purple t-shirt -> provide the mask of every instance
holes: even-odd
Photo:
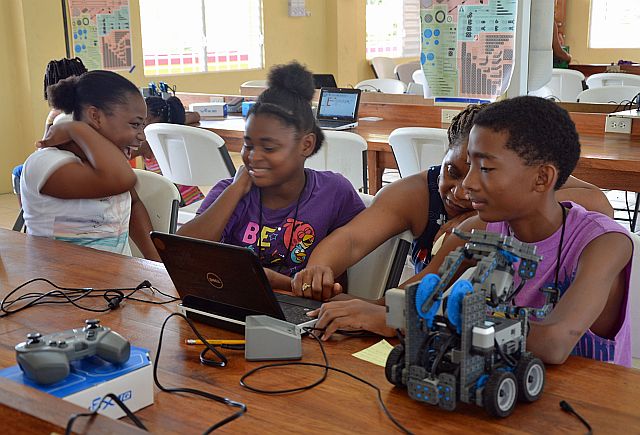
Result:
[[[571,202],[562,202],[567,209],[564,239],[561,253],[558,286],[562,296],[574,280],[580,255],[586,246],[597,237],[606,233],[616,232],[628,235],[627,231],[619,224],[605,215],[585,210],[582,206]],[[621,325],[614,340],[605,339],[588,330],[581,338],[573,350],[572,354],[602,361],[610,362],[631,367],[631,327],[629,317],[629,281],[631,265],[630,260],[625,270],[627,291],[621,309]],[[543,307],[546,298],[540,289],[549,286],[554,286],[561,229],[560,227],[556,232],[546,239],[536,243],[538,255],[543,257],[538,267],[535,277],[527,282],[515,299],[516,306]],[[487,231],[509,235],[511,230],[506,222],[488,223]],[[516,278],[516,287],[520,281]]]
[[[336,229],[344,225],[366,207],[349,181],[342,175],[328,171],[317,171],[305,169],[307,181],[299,200],[282,209],[269,209],[263,205],[261,218],[259,189],[255,186],[239,202],[223,232],[221,241],[228,244],[249,248],[257,253],[263,266],[289,276],[304,268],[312,251],[323,238]],[[234,180],[226,179],[216,184],[207,195],[197,213],[203,213]]]

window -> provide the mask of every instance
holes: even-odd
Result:
[[[637,0],[591,0],[591,12],[589,42],[590,48],[640,48],[640,34],[637,29],[640,18],[640,2]]]
[[[367,0],[366,7],[366,48],[367,60],[378,56],[391,57],[418,57],[420,53],[420,0]]]
[[[263,40],[261,0],[181,0],[177,2],[173,0],[140,0],[140,12],[142,41],[145,75],[160,75],[229,70],[243,70],[263,67]]]

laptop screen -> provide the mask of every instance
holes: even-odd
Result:
[[[320,120],[356,121],[358,110],[361,91],[359,89],[341,88],[322,88],[321,91],[317,114],[317,118]]]

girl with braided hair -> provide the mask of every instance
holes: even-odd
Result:
[[[48,97],[47,90],[48,86],[53,85],[66,78],[75,76],[79,76],[87,72],[87,69],[80,58],[77,57],[72,59],[65,58],[58,60],[52,60],[47,64],[44,77],[44,99],[48,102]],[[22,206],[20,192],[20,179],[23,167],[21,163],[12,170],[12,177],[15,194],[16,193],[20,206]],[[62,111],[52,106],[45,121],[45,126],[43,138],[46,136],[48,130],[53,123],[55,118],[62,114]]]
[[[202,204],[197,217],[180,228],[178,234],[251,248],[258,256],[273,287],[280,289],[290,289],[292,275],[304,267],[310,254],[319,242],[330,233],[348,222],[365,207],[349,180],[339,174],[327,171],[315,171],[304,167],[305,160],[320,149],[325,136],[317,124],[311,108],[314,87],[312,74],[298,62],[274,67],[269,74],[267,87],[250,111],[245,125],[244,144],[241,152],[244,165],[239,167],[234,178],[223,180],[213,187]]]
[[[158,96],[145,97],[147,108],[147,116],[145,120],[145,126],[155,123],[190,124],[194,124],[198,122],[200,118],[198,113],[192,112],[186,112],[180,99],[172,95],[166,100]],[[133,150],[131,157],[133,158],[139,155],[143,157],[145,169],[162,175],[160,167],[147,141],[146,140],[141,143],[139,150]],[[189,205],[204,198],[204,196],[197,186],[187,186],[175,184],[181,196],[181,207]]]

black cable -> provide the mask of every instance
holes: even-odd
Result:
[[[502,348],[499,344],[495,338],[494,341],[494,346],[503,360],[511,367],[515,367],[518,363],[512,359],[509,355],[505,354]]]
[[[284,394],[308,390],[324,382],[330,370],[346,375],[367,385],[374,389],[377,393],[378,401],[383,411],[392,423],[403,432],[407,434],[413,434],[398,421],[393,416],[387,408],[383,400],[380,388],[368,381],[344,370],[330,366],[324,347],[320,338],[310,332],[317,330],[317,328],[302,328],[318,342],[325,364],[301,362],[290,362],[269,364],[257,367],[244,374],[240,380],[240,385],[249,390],[258,393],[271,395]],[[265,390],[253,387],[246,383],[247,378],[260,371],[272,368],[285,367],[287,366],[300,366],[319,367],[324,369],[323,375],[316,381],[306,386],[288,389],[274,390]]]
[[[572,414],[576,416],[585,426],[588,430],[587,435],[591,435],[592,433],[592,428],[586,419],[581,416],[569,403],[564,400],[560,400],[559,404],[562,410],[570,414]]]
[[[6,295],[0,303],[0,317],[4,317],[24,310],[32,306],[50,304],[70,304],[82,310],[99,313],[109,311],[118,307],[123,301],[128,300],[157,305],[165,304],[177,301],[179,299],[163,292],[154,287],[149,281],[145,280],[135,287],[121,288],[107,288],[103,289],[67,287],[60,286],[45,278],[34,278],[20,285]],[[46,292],[31,292],[20,295],[14,299],[9,299],[22,289],[35,282],[45,282],[56,289]],[[163,301],[155,301],[133,297],[136,292],[149,288],[153,293],[157,292],[169,300]],[[106,299],[107,306],[102,308],[85,307],[77,302],[83,299],[96,297]],[[25,304],[13,309],[10,308],[24,302]]]
[[[109,393],[103,396],[97,407],[91,412],[89,412],[74,414],[69,418],[65,431],[65,435],[70,435],[73,433],[72,429],[73,425],[78,418],[85,417],[90,417],[92,418],[96,416],[99,410],[106,399],[111,399],[125,412],[126,416],[130,418],[137,427],[142,429],[148,432],[148,430],[144,425],[131,411],[117,396],[112,393]]]
[[[243,403],[200,390],[189,388],[168,388],[160,384],[157,373],[161,350],[163,335],[167,321],[176,315],[184,319],[195,334],[209,350],[213,352],[224,360],[222,363],[218,362],[211,364],[206,364],[221,367],[226,366],[226,358],[219,353],[213,346],[208,343],[195,327],[190,319],[180,313],[171,313],[164,321],[161,328],[153,369],[153,376],[155,385],[163,392],[172,393],[184,393],[196,395],[227,405],[233,407],[241,408],[240,410],[209,427],[203,434],[208,434],[213,431],[242,416],[247,410],[247,406]],[[205,352],[201,352],[201,361]]]

